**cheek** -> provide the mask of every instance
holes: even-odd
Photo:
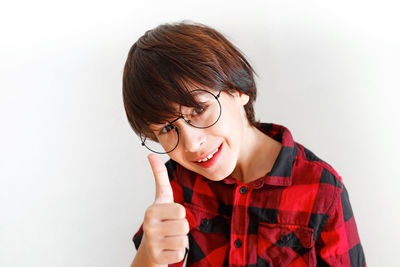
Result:
[[[241,140],[241,136],[243,132],[244,127],[243,126],[243,121],[241,112],[237,109],[231,109],[222,114],[220,120],[220,125],[218,125],[219,130],[223,136],[224,136],[232,142],[234,141],[236,142],[240,140]],[[233,145],[235,144],[230,144]]]
[[[178,144],[178,147],[174,150],[172,152],[168,153],[168,156],[173,160],[182,165],[182,155],[179,150],[180,149]]]

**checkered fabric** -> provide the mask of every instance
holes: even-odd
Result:
[[[272,169],[267,175],[249,183],[244,184],[230,176],[219,182],[215,182],[188,170],[171,160],[166,162],[174,195],[175,202],[184,205],[190,226],[189,241],[189,250],[187,254],[187,266],[230,266],[234,267],[251,266],[333,266],[337,267],[348,266],[356,267],[367,266],[348,195],[341,178],[333,168],[302,145],[294,141],[289,130],[277,124],[263,123],[260,128],[267,135],[282,143],[282,148]],[[142,226],[133,238],[136,248],[139,247],[143,233]],[[183,262],[169,266],[183,266]]]

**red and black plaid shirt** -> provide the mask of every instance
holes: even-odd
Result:
[[[166,164],[174,194],[175,201],[185,206],[190,227],[187,266],[289,266],[293,267],[308,266],[351,266],[366,267],[365,259],[348,195],[341,178],[333,168],[299,143],[294,141],[289,130],[280,125],[263,123],[260,129],[269,136],[282,143],[282,148],[272,169],[267,175],[245,185],[230,176],[219,182],[215,182],[184,168],[170,159]],[[132,237],[137,249],[143,234],[142,228]],[[169,266],[182,266],[183,262]]]

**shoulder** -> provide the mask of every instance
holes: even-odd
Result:
[[[309,215],[308,226],[314,229],[316,238],[320,234],[324,226],[333,215],[338,204],[341,200],[341,195],[344,189],[342,178],[333,167],[304,146],[296,142],[297,152],[293,168],[291,179],[292,184],[283,190],[284,199],[288,198],[292,201],[286,205],[292,210],[304,212]]]
[[[302,145],[296,142],[297,152],[295,163],[292,175],[292,185],[300,184],[307,185],[313,188],[315,192],[315,204],[314,208],[318,210],[318,212],[330,213],[331,209],[335,204],[344,188],[342,178],[333,167],[310,150]]]
[[[332,185],[337,187],[342,188],[343,183],[342,178],[338,173],[332,166],[332,165],[323,160],[313,152],[301,144],[296,142],[297,150],[296,160],[296,164],[297,164],[304,168],[302,169],[305,173],[310,172],[316,174],[320,174],[320,182],[332,184]]]

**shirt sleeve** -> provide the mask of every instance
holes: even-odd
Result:
[[[328,220],[316,241],[317,266],[322,267],[328,266],[343,267],[367,267],[363,250],[360,241],[356,224],[346,188],[342,185],[342,190],[334,202],[330,212],[328,212],[330,215]]]

